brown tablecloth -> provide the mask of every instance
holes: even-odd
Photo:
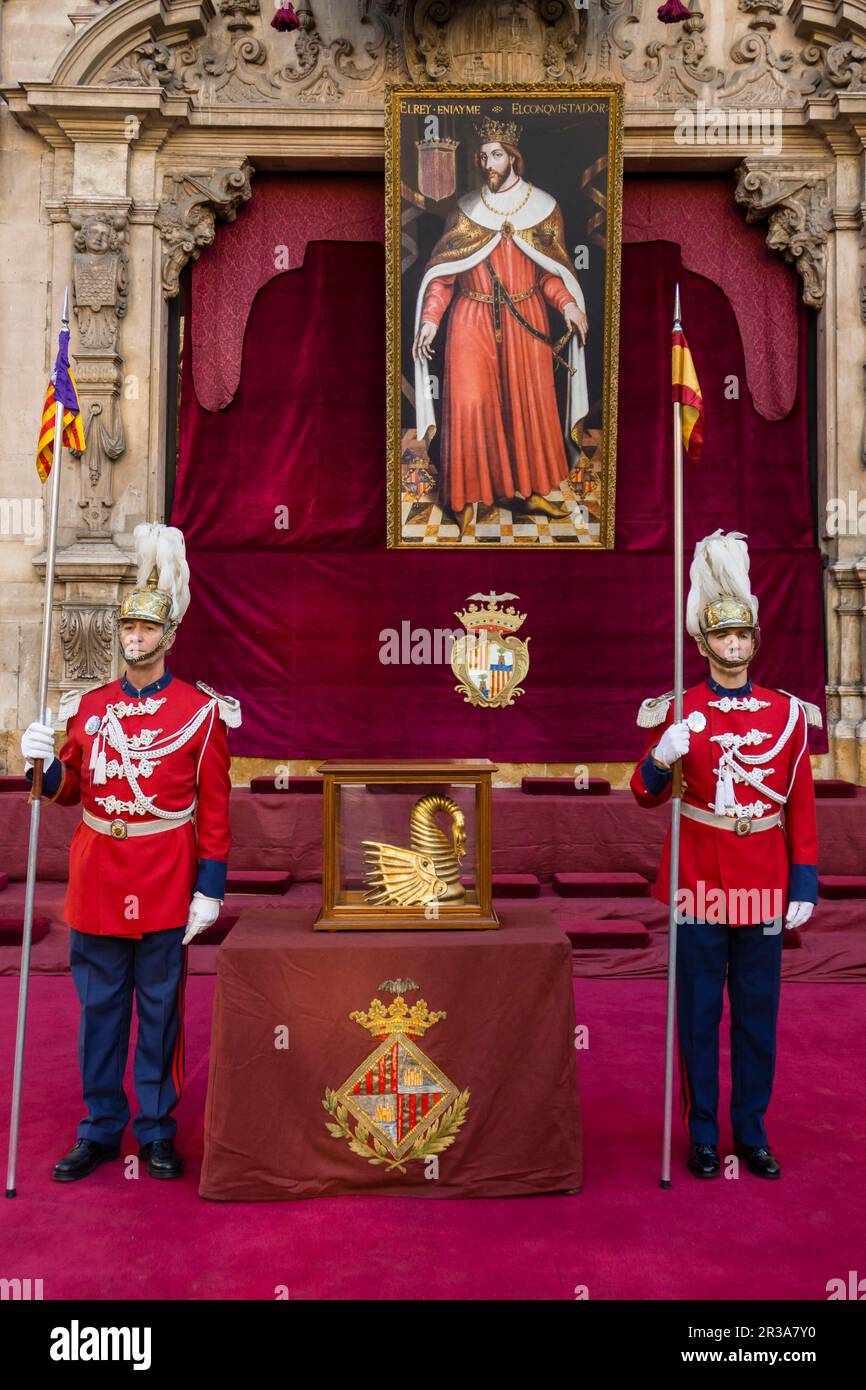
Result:
[[[502,911],[499,931],[313,933],[314,910],[252,910],[242,916],[218,952],[200,1196],[219,1200],[255,1200],[372,1193],[451,1197],[524,1195],[579,1190],[581,1183],[581,1130],[576,1071],[571,949],[544,908],[519,904]],[[386,1029],[375,1035],[348,1016],[356,1010],[369,1015],[374,998],[387,1009],[399,997],[382,986],[400,981],[407,1007],[425,1000],[429,1011],[448,1015],[405,1044]],[[389,1115],[399,1113],[389,1132],[403,1171],[379,1135]]]

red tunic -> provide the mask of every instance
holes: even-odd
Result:
[[[445,358],[441,453],[444,497],[456,511],[477,500],[489,505],[496,497],[551,493],[569,472],[554,383],[554,364],[550,347],[532,336],[503,305],[501,316],[502,343],[496,344],[492,306],[459,292],[465,290],[491,295],[491,280],[483,263],[462,274],[436,276],[426,290],[420,317],[438,324],[451,303]],[[550,338],[551,331],[547,303],[561,311],[575,300],[558,275],[544,271],[510,239],[502,239],[488,258],[510,296],[534,291],[516,305],[528,323]]]
[[[733,782],[737,805],[747,805],[763,799],[762,819],[783,809],[783,825],[743,836],[681,817],[679,887],[690,891],[685,913],[700,920],[722,920],[733,926],[765,922],[787,911],[790,884],[793,899],[815,900],[808,888],[816,883],[817,837],[814,789],[807,740],[808,725],[805,710],[798,703],[794,727],[785,745],[763,766],[765,786],[788,796],[784,809],[749,783]],[[699,710],[707,720],[704,730],[691,732],[689,751],[682,760],[685,803],[713,812],[722,745],[715,740],[729,733],[741,737],[752,732],[768,736],[740,746],[748,756],[770,751],[786,727],[791,707],[790,697],[783,693],[753,685],[750,694],[738,698],[766,702],[766,708],[722,710],[718,705],[730,692],[718,693],[705,682],[684,692],[683,717]],[[646,787],[643,758],[633,772],[630,786],[640,806],[655,807],[670,799],[672,778],[655,794]],[[669,829],[653,894],[664,903],[669,901],[670,846],[671,834]],[[664,722],[651,730],[644,756],[657,745],[664,729],[674,722],[672,699]],[[719,902],[723,894],[728,914],[716,919],[704,909]],[[730,910],[731,893],[738,889],[736,922]]]
[[[107,746],[107,782],[94,786],[89,765],[94,738],[84,727],[94,728],[110,704],[114,704],[127,739],[141,738],[155,731],[159,740],[175,734],[199,709],[212,707],[197,731],[181,748],[154,762],[152,775],[140,778],[141,790],[162,810],[182,810],[197,797],[195,819],[163,833],[116,839],[80,823],[72,839],[65,916],[68,925],[84,933],[139,938],[147,933],[184,926],[201,861],[218,861],[213,867],[223,871],[230,847],[229,815],[230,767],[226,729],[215,700],[175,677],[157,693],[138,700],[124,692],[118,680],[83,695],[77,713],[69,720],[66,740],[59,754],[64,779],[52,799],[67,806],[80,802],[87,811],[105,821],[120,819],[132,825],[153,819],[152,813],[136,814],[111,802],[134,802],[134,793],[122,770],[118,752]],[[142,711],[146,700],[151,700],[148,713]]]

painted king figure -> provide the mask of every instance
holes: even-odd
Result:
[[[443,503],[453,512],[462,535],[478,502],[559,518],[570,515],[562,503],[548,499],[570,472],[566,443],[580,445],[579,431],[588,409],[584,344],[588,330],[584,296],[567,251],[562,213],[554,197],[526,181],[517,125],[487,119],[479,128],[476,162],[482,176],[481,188],[463,195],[432,252],[418,292],[414,337],[416,429],[418,439],[432,439],[436,426],[429,364],[441,321],[450,308],[444,363],[441,458]],[[553,367],[560,360],[570,374],[565,425],[559,417]],[[550,309],[564,320],[566,333],[551,332]]]
[[[808,749],[808,725],[822,723],[818,709],[790,694],[753,684],[747,670],[759,646],[758,602],[750,590],[748,552],[743,535],[718,531],[696,545],[687,610],[687,629],[710,666],[708,680],[684,692],[682,721],[673,722],[673,692],[643,701],[637,723],[653,729],[630,785],[641,807],[656,807],[672,797],[672,765],[680,760],[683,775],[677,915],[676,995],[681,1094],[691,1145],[688,1167],[697,1177],[712,1178],[720,1174],[718,1108],[719,1031],[726,977],[731,1012],[731,1120],[735,1152],[757,1176],[776,1180],[782,1173],[769,1144],[764,1122],[774,1075],[783,929],[805,925],[817,900],[817,839],[814,788]],[[669,830],[654,892],[668,903],[671,842]]]
[[[120,680],[62,698],[59,718],[68,720],[65,743],[55,757],[53,729],[38,722],[30,725],[22,738],[22,753],[29,762],[44,758],[43,794],[61,805],[83,804],[83,816],[72,838],[65,919],[70,929],[70,966],[81,1004],[78,1050],[86,1112],[74,1147],[53,1168],[56,1181],[71,1181],[85,1176],[101,1163],[117,1157],[131,1111],[123,1088],[133,997],[139,1014],[134,1076],[139,1111],[132,1125],[150,1176],[178,1178],[183,1162],[173,1143],[184,1074],[183,1006],[189,941],[216,921],[224,895],[229,847],[230,764],[226,726],[241,723],[238,702],[177,679],[164,664],[189,601],[189,575],[182,532],[162,525],[142,525],[134,533],[138,564],[137,586],[121,603],[117,628],[126,670]]]

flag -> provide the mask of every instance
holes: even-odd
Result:
[[[56,405],[59,401],[64,406],[63,423],[63,443],[70,449],[83,454],[85,441],[76,384],[69,365],[68,347],[70,334],[68,328],[60,332],[58,351],[53,371],[47,388],[39,436],[36,465],[40,481],[44,484],[49,476],[53,461],[55,414]]]
[[[673,328],[672,349],[672,400],[681,404],[683,445],[686,456],[695,466],[699,463],[704,440],[704,423],[703,400],[692,357],[684,333],[678,325]]]

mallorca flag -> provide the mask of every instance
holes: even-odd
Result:
[[[681,404],[683,446],[687,458],[696,466],[699,462],[704,439],[704,424],[703,401],[691,353],[681,327],[674,326],[672,341],[672,400]]]
[[[36,464],[40,480],[44,484],[49,476],[53,461],[56,403],[60,402],[64,406],[63,423],[63,444],[70,449],[83,454],[85,441],[76,385],[69,364],[68,348],[70,335],[68,328],[60,331],[58,353],[46,394],[39,437]]]

